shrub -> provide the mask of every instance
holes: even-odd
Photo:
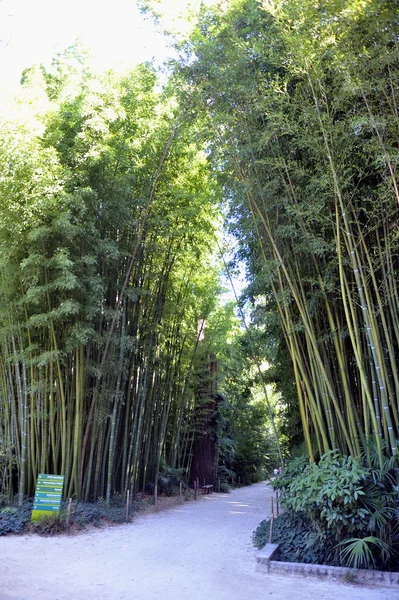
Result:
[[[341,548],[340,555],[343,560],[351,567],[357,568],[360,567],[368,567],[371,562],[375,568],[376,564],[372,550],[372,545],[379,550],[383,561],[387,562],[392,554],[388,544],[379,539],[372,536],[368,536],[364,538],[353,538],[345,540],[338,544],[337,548]]]
[[[300,517],[307,520],[310,534],[326,543],[334,539],[336,549],[333,560],[337,555],[344,566],[356,566],[360,565],[370,568],[397,569],[399,561],[399,493],[394,470],[394,459],[387,459],[382,467],[374,456],[373,449],[368,446],[364,459],[367,467],[362,466],[358,460],[350,456],[342,457],[336,452],[331,452],[321,457],[319,463],[309,463],[305,457],[296,458],[288,464],[283,473],[272,482],[273,487],[280,490],[280,501],[295,526],[296,519]],[[299,561],[306,562],[302,556],[303,544],[298,539],[298,547],[302,549],[298,555]]]
[[[185,490],[186,484],[183,479],[184,469],[177,469],[173,468],[165,463],[166,462],[161,462],[160,467],[160,472],[157,479],[159,493],[168,496],[176,495],[179,491],[180,482]]]
[[[369,510],[361,504],[360,498],[365,495],[365,488],[368,472],[352,456],[340,457],[337,452],[331,452],[322,456],[318,464],[312,463],[304,464],[303,459],[296,459],[290,467],[273,482],[273,487],[280,489],[280,502],[287,509],[304,514],[321,534],[332,532],[338,543],[345,536],[361,531],[367,531],[370,515]],[[295,475],[292,472],[295,467],[299,468]]]
[[[221,481],[220,484],[220,492],[223,493],[229,493],[231,490],[231,486],[225,481]],[[219,492],[219,489],[218,490]]]
[[[78,528],[82,528],[90,524],[99,527],[104,522],[119,524],[126,522],[125,505],[117,501],[114,505],[113,501],[109,506],[103,502],[99,502],[95,504],[89,503],[78,503],[72,505],[70,525]],[[130,512],[130,517],[134,510],[134,507]]]
[[[67,531],[67,527],[65,517],[62,513],[40,517],[38,521],[30,524],[30,529],[36,533],[47,536],[54,535]]]
[[[335,548],[335,541],[334,536],[330,533],[323,535],[320,532],[305,515],[291,511],[287,511],[273,520],[273,543],[279,543],[277,559],[286,562],[296,562],[338,565],[338,553]],[[260,523],[253,536],[254,545],[258,548],[262,548],[269,540],[270,524],[270,520],[265,520]]]
[[[26,501],[22,507],[10,506],[4,508],[0,510],[0,536],[12,533],[16,534],[27,530],[44,535],[51,535],[60,533],[69,530],[66,526],[67,502],[61,502],[61,509],[59,514],[46,516],[42,518],[36,523],[31,523],[32,501]],[[126,522],[125,501],[119,496],[113,498],[109,506],[103,502],[93,503],[73,503],[70,521],[70,529],[74,530],[81,529],[88,525],[101,526],[104,522],[119,524]],[[135,500],[130,507],[130,517],[141,508],[142,502]]]
[[[32,506],[32,504],[27,502],[21,507],[6,507],[0,510],[0,535],[6,535],[10,533],[21,533],[24,529],[26,525],[30,521]]]
[[[220,481],[220,492],[227,493],[231,490],[231,482],[233,482],[236,476],[236,472],[230,469],[223,465],[219,465],[217,473],[218,484]],[[218,486],[216,489],[219,490]]]

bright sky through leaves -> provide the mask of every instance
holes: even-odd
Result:
[[[159,63],[167,56],[168,52],[165,40],[161,34],[156,32],[154,25],[140,13],[134,0],[114,0],[110,3],[103,3],[93,0],[70,0],[66,3],[59,0],[0,0],[0,86],[17,86],[22,70],[35,63],[48,61],[57,52],[65,49],[79,38],[83,45],[91,50],[94,64],[98,68],[113,66],[128,67],[155,57]]]
[[[115,0],[111,3],[102,3],[95,0],[71,0],[67,3],[56,0],[0,0],[0,89],[7,90],[12,94],[18,87],[23,70],[35,64],[49,62],[56,53],[64,50],[78,40],[90,51],[94,67],[100,70],[110,67],[121,69],[132,67],[141,62],[154,59],[158,65],[173,53],[166,38],[159,32],[150,18],[140,13],[135,0]],[[160,18],[163,27],[177,35],[186,36],[194,21],[188,13],[195,14],[201,3],[211,5],[215,0],[191,0],[153,0],[152,4]],[[240,293],[245,285],[244,280],[234,277],[236,292]],[[228,291],[224,296],[224,301],[231,300],[235,297],[230,289],[230,283],[226,281]]]
[[[171,52],[166,39],[156,28],[152,21],[141,14],[135,0],[113,0],[107,3],[96,0],[70,0],[66,3],[59,0],[0,0],[0,87],[16,87],[19,83],[21,72],[32,64],[49,61],[55,53],[63,50],[79,39],[84,47],[91,50],[94,66],[99,69],[132,67],[138,63],[155,59],[156,63],[161,63]],[[201,4],[210,5],[215,0],[150,0],[164,27],[178,36],[186,34],[191,28],[193,20],[189,18],[189,13],[195,14]]]

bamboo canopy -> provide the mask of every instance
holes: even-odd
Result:
[[[197,321],[208,318],[217,304],[218,267],[210,261],[218,227],[218,195],[192,125],[179,115],[177,100],[157,91],[155,74],[150,67],[141,67],[124,78],[109,74],[95,78],[74,53],[59,60],[57,74],[38,69],[26,74],[26,87],[40,91],[49,103],[44,126],[38,113],[2,123],[0,157],[3,178],[0,187],[0,468],[0,492],[11,499],[17,490],[20,503],[33,493],[38,472],[65,475],[64,496],[87,500],[130,492],[130,496],[144,489],[147,482],[156,482],[162,460],[176,469],[187,469],[195,425],[195,389],[192,381],[198,347]]]
[[[343,2],[312,3],[233,0],[220,9],[203,9],[198,27],[184,47],[190,59],[180,69],[191,85],[193,97],[209,119],[209,133],[216,167],[224,172],[223,184],[229,189],[231,231],[240,239],[240,258],[247,262],[249,279],[248,298],[252,301],[256,328],[276,337],[276,345],[284,346],[290,355],[303,431],[311,460],[331,449],[360,457],[376,451],[382,466],[383,454],[396,457],[399,434],[399,383],[398,244],[397,227],[399,204],[397,165],[399,60],[397,6],[395,2]]]

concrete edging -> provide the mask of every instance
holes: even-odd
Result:
[[[389,572],[360,569],[353,569],[345,567],[299,563],[283,562],[272,560],[278,549],[278,544],[267,544],[264,548],[257,553],[256,558],[257,563],[256,570],[262,573],[287,575],[310,576],[328,579],[333,579],[350,583],[362,583],[370,585],[375,585],[394,588],[399,588],[399,572]]]

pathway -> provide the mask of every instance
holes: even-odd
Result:
[[[186,502],[170,510],[136,517],[133,523],[73,536],[62,536],[47,538],[31,535],[0,537],[0,600],[195,600],[213,598],[220,600],[274,599],[325,600],[398,600],[399,591],[383,588],[370,588],[347,584],[262,574],[255,571],[255,550],[251,542],[251,534],[261,520],[268,514],[271,490],[262,483],[233,491],[229,495],[219,494],[203,496],[197,501]]]

